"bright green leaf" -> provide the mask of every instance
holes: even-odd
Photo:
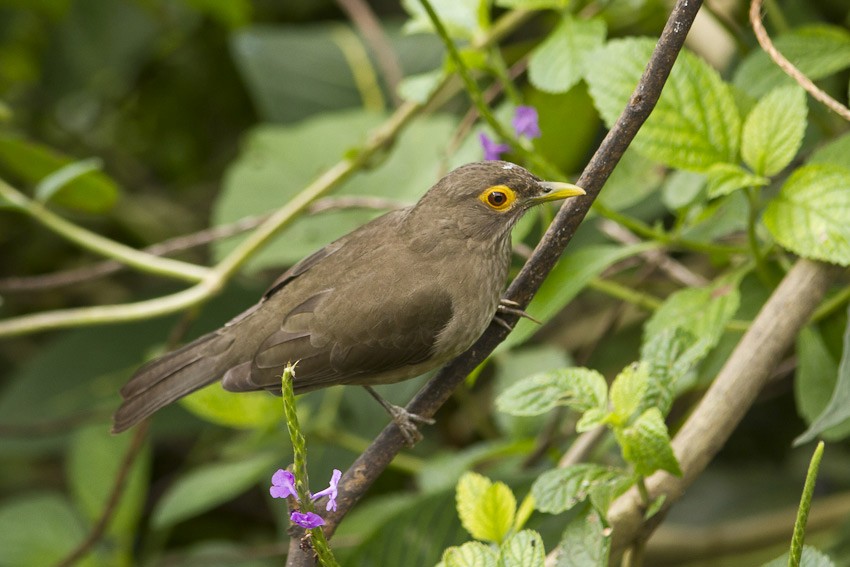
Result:
[[[805,90],[797,86],[775,88],[759,101],[745,120],[742,135],[741,153],[744,161],[757,175],[770,177],[782,171],[792,160],[801,146],[806,127],[807,110]]]
[[[282,407],[280,398],[270,395],[266,392],[256,392],[234,393],[225,391],[218,382],[216,382],[181,399],[180,404],[192,413],[209,422],[224,426],[242,429],[263,428],[280,420],[282,416]]]
[[[830,428],[846,424],[850,418],[850,309],[848,309],[848,322],[844,332],[842,357],[838,369],[838,377],[829,402],[823,410],[813,421],[805,433],[798,437],[794,442],[798,445],[810,441]]]
[[[553,9],[557,10],[562,9],[568,6],[571,0],[496,0],[495,4],[502,8],[513,9],[532,10]]]
[[[763,217],[764,223],[772,235],[780,245],[803,257],[831,262],[845,266],[850,265],[850,181],[850,170],[838,166],[824,164],[804,166],[796,170],[788,179],[777,196],[769,202]]]
[[[497,567],[498,555],[496,551],[490,547],[480,542],[466,542],[462,546],[447,548],[443,555],[442,564],[446,567]]]
[[[634,363],[623,369],[615,378],[611,385],[610,392],[610,398],[613,411],[612,417],[615,421],[615,425],[624,425],[631,417],[640,405],[649,385],[648,365],[644,364]]]
[[[584,70],[584,60],[587,54],[604,43],[607,27],[602,19],[577,19],[569,13],[565,13],[560,23],[555,29],[530,55],[528,71],[531,83],[539,90],[551,93],[564,93],[581,80]]]
[[[531,530],[523,530],[509,537],[500,547],[500,555],[498,563],[498,567],[544,567],[545,559],[545,551],[543,542],[539,533]]]
[[[648,157],[673,167],[698,171],[702,171],[716,163],[734,163],[737,159],[740,130],[740,117],[730,89],[709,65],[691,53],[683,51],[679,56],[657,105],[635,138],[633,144],[636,149]],[[587,68],[585,78],[590,86],[590,92],[598,109],[609,126],[613,124],[625,108],[655,45],[655,41],[650,39],[625,39],[612,41],[588,55],[586,62]]]
[[[615,433],[622,450],[624,459],[633,465],[636,473],[642,476],[648,476],[658,470],[663,470],[680,477],[682,473],[677,460],[673,452],[667,428],[662,415],[658,408],[650,408],[638,417],[631,426],[621,429],[615,429]]]
[[[473,472],[468,472],[462,476],[458,483],[456,495],[458,514],[465,529],[476,539],[496,543],[502,542],[511,529],[516,511],[516,499],[508,486],[501,482],[493,482],[481,475]]]
[[[597,511],[588,505],[582,513],[570,520],[554,553],[556,567],[603,567],[608,565],[611,541],[611,529]]]
[[[809,158],[807,164],[831,164],[843,167],[850,170],[850,132],[849,132],[831,140],[818,148]]]
[[[482,0],[430,0],[432,7],[451,37],[470,40],[483,31],[481,24]],[[402,5],[411,17],[404,27],[405,32],[412,33],[433,32],[434,28],[427,13],[419,0],[402,0]]]
[[[706,189],[709,198],[716,198],[733,192],[746,187],[758,187],[767,185],[770,181],[768,178],[753,174],[737,165],[723,163],[711,166],[705,173],[707,181]]]
[[[0,562],[3,566],[29,566],[34,567],[56,564],[75,548],[85,537],[87,529],[70,505],[60,494],[39,493],[19,496],[12,500],[6,501],[0,509],[0,548],[2,555]],[[85,567],[91,567],[94,562],[90,559],[81,563]]]
[[[591,463],[582,463],[564,468],[558,468],[546,471],[537,478],[532,486],[531,493],[534,499],[537,510],[545,513],[558,514],[568,510],[586,499],[597,489],[604,489],[623,476],[622,471]]]
[[[162,497],[153,512],[150,523],[157,528],[163,528],[192,517],[223,503],[240,494],[266,476],[270,479],[273,472],[272,468],[277,459],[275,455],[261,454],[244,460],[203,465],[179,478]]]
[[[496,405],[499,410],[513,415],[538,415],[549,411],[562,404],[581,412],[596,408],[606,408],[607,386],[604,376],[592,369],[572,367],[539,373],[519,381],[500,394],[496,400]]]

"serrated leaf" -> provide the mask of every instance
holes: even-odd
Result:
[[[544,472],[537,478],[532,486],[531,491],[537,510],[545,513],[558,514],[568,510],[589,497],[596,490],[600,488],[607,490],[613,481],[623,477],[622,471],[591,463],[583,463],[563,468],[557,468]]]
[[[648,365],[639,363],[634,363],[623,369],[613,381],[610,390],[610,397],[612,408],[612,419],[615,426],[625,425],[641,404],[649,384]]]
[[[633,465],[636,473],[642,476],[648,476],[658,470],[663,470],[680,477],[682,473],[677,460],[673,452],[667,428],[662,415],[658,408],[650,408],[638,417],[631,426],[621,429],[616,429],[615,432],[625,460]]]
[[[640,409],[644,410],[656,406],[664,416],[668,413],[675,395],[680,389],[683,381],[694,368],[707,354],[710,348],[709,340],[704,338],[698,339],[690,332],[679,327],[669,327],[652,337],[641,346],[641,361],[647,365],[649,381]]]
[[[712,165],[705,173],[707,182],[706,186],[708,197],[713,199],[733,192],[746,187],[758,187],[768,185],[770,181],[769,179],[752,173],[737,165],[724,163]]]
[[[509,537],[501,546],[498,563],[498,567],[544,567],[545,559],[545,551],[543,542],[539,533],[531,530],[523,530]]]
[[[562,93],[567,91],[581,80],[584,70],[584,60],[588,53],[602,45],[606,35],[606,26],[604,21],[596,18],[587,20],[577,19],[566,12],[557,27],[530,55],[528,71],[530,82],[539,90],[550,93]]]
[[[803,257],[831,262],[844,266],[850,265],[850,170],[834,165],[823,164],[804,166],[793,172],[775,198],[770,201],[765,211],[763,219],[766,227],[780,245]]]
[[[482,23],[480,15],[482,11],[483,0],[431,0],[431,5],[450,36],[454,38],[471,40],[482,31]],[[402,5],[412,19],[405,23],[404,30],[409,33],[434,33],[433,25],[427,13],[419,0],[402,0]]]
[[[179,403],[193,414],[209,422],[228,427],[244,429],[264,428],[279,421],[283,415],[280,398],[270,395],[266,392],[251,392],[235,393],[226,391],[216,382],[181,399]]]
[[[443,553],[442,564],[446,567],[497,567],[498,556],[497,552],[485,544],[478,542],[468,542],[458,547],[450,547]]]
[[[516,499],[508,486],[501,482],[493,482],[478,473],[468,472],[458,481],[456,496],[458,514],[465,529],[475,538],[495,543],[500,543],[511,529],[516,511]]]
[[[163,496],[154,509],[151,519],[152,525],[157,528],[163,528],[192,517],[227,501],[246,490],[265,476],[271,477],[270,471],[277,460],[275,455],[261,454],[241,461],[207,464],[187,473],[177,480]]]
[[[549,371],[533,375],[514,384],[499,395],[496,400],[497,409],[512,415],[538,415],[549,411],[562,404],[581,412],[596,408],[605,408],[607,403],[607,383],[600,373],[592,369],[572,367]]]
[[[683,50],[674,66],[657,105],[633,141],[633,146],[647,157],[673,167],[701,172],[716,163],[734,163],[737,159],[741,123],[739,114],[730,89],[709,65],[691,53]],[[590,93],[606,123],[612,125],[625,108],[655,45],[654,39],[633,39],[614,40],[588,55],[585,79],[590,84]]]
[[[559,543],[554,553],[556,567],[604,567],[608,565],[611,541],[611,531],[608,525],[596,510],[588,506],[583,513],[573,518],[567,525]]]
[[[806,127],[807,110],[805,90],[797,86],[787,86],[774,89],[760,100],[746,118],[742,134],[741,153],[744,161],[757,175],[770,177],[782,171],[792,160],[801,146]]]
[[[850,308],[848,308],[848,322],[844,331],[842,356],[838,369],[838,376],[829,403],[811,424],[805,433],[795,439],[795,446],[807,442],[831,428],[845,424],[850,420]]]

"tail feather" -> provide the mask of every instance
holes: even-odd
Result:
[[[121,390],[124,401],[114,415],[112,432],[119,433],[131,427],[161,408],[219,379],[222,368],[228,368],[226,357],[235,339],[231,335],[215,332],[204,336],[189,344],[141,367]]]

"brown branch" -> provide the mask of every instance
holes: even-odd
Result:
[[[846,120],[850,122],[850,110],[818,87],[804,74],[777,50],[766,31],[762,22],[761,15],[763,0],[752,0],[749,13],[749,18],[757,39],[761,46],[778,66],[816,99]]]
[[[701,0],[679,0],[675,5],[643,74],[625,110],[603,141],[577,183],[587,191],[587,198],[571,200],[562,207],[529,260],[507,290],[506,296],[525,307],[558,260],[604,184],[632,140],[655,106],[700,5]],[[331,536],[341,520],[368,489],[405,444],[396,425],[388,425],[344,474],[339,485],[338,509],[326,517],[326,533]],[[461,382],[508,334],[500,325],[491,325],[469,350],[447,365],[417,394],[407,407],[408,411],[427,417],[433,416]],[[292,540],[287,565],[314,565],[313,559],[298,548],[298,540]]]
[[[123,494],[126,482],[133,465],[143,446],[147,436],[148,426],[148,421],[144,421],[135,429],[131,443],[125,454],[106,503],[99,519],[94,525],[86,538],[68,555],[58,563],[55,567],[70,567],[85,557],[100,539],[111,521]]]
[[[616,563],[626,548],[636,540],[645,540],[660,523],[669,507],[681,497],[685,489],[695,480],[721,448],[750,407],[778,364],[783,360],[784,353],[820,303],[838,269],[831,265],[800,259],[788,273],[765,304],[725,364],[697,407],[674,438],[673,447],[683,473],[681,478],[665,473],[657,473],[647,479],[646,484],[651,500],[665,494],[664,509],[649,521],[645,521],[643,500],[636,490],[631,490],[614,502],[609,512],[609,522],[613,529],[612,550],[612,565]]]

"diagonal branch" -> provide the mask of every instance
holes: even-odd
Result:
[[[529,260],[507,290],[506,296],[524,306],[528,303],[563,252],[610,174],[641,126],[654,108],[701,3],[697,0],[679,0],[675,5],[644,72],[625,110],[609,132],[579,179],[577,183],[587,191],[588,197],[567,202],[561,209]],[[326,519],[328,535],[332,534],[343,517],[361,497],[403,446],[402,436],[394,425],[386,427],[344,474],[339,485],[338,509]],[[491,325],[481,338],[465,353],[447,365],[412,400],[406,409],[425,417],[433,416],[460,383],[508,334],[500,325]],[[288,565],[312,565],[312,558],[299,549],[297,537],[291,541]]]

